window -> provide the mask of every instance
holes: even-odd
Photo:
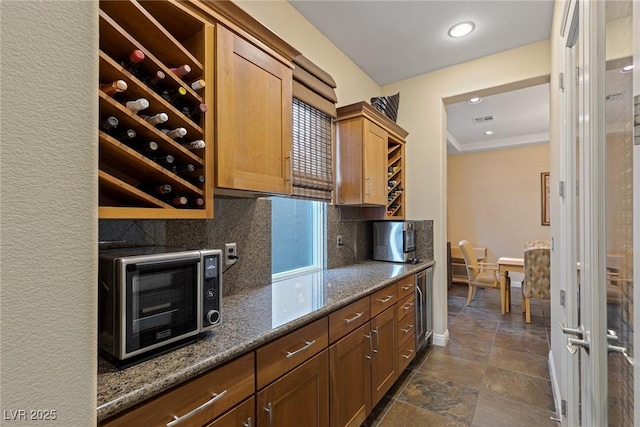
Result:
[[[272,279],[278,279],[323,269],[325,202],[320,202],[288,198],[272,197]]]

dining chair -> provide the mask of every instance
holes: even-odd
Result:
[[[462,253],[466,268],[469,288],[468,296],[466,306],[471,303],[477,287],[488,288],[499,288],[500,285],[498,264],[479,262],[476,258],[472,244],[466,240],[459,241],[459,247]]]
[[[550,299],[550,242],[542,240],[534,240],[526,243],[524,253],[524,278],[521,286],[523,298],[523,311],[526,323],[531,323],[531,312],[530,301],[532,298],[539,299]]]

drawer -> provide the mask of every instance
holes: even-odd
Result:
[[[398,319],[404,318],[407,314],[415,309],[415,294],[411,294],[403,299],[399,302],[397,307],[398,313]]]
[[[317,354],[328,346],[328,323],[327,316],[323,318],[296,330],[256,350],[257,382],[257,388],[260,389]]]
[[[346,306],[334,312],[329,315],[329,339],[331,344],[359,327],[369,321],[370,315],[369,297],[365,297]]]
[[[398,347],[401,347],[405,343],[407,339],[411,338],[415,339],[416,329],[416,323],[415,310],[412,310],[402,319],[398,321],[397,331],[398,341]]]
[[[399,369],[398,373],[401,374],[408,366],[410,362],[414,360],[416,353],[415,349],[416,347],[416,340],[412,339],[407,341],[398,351],[398,361]]]
[[[206,425],[206,427],[234,427],[245,426],[250,427],[256,425],[255,410],[255,397],[251,397],[211,423]]]
[[[378,291],[371,295],[370,300],[370,315],[372,318],[374,317],[388,308],[394,306],[397,301],[397,284],[395,283]]]
[[[397,287],[398,299],[402,299],[412,293],[415,293],[415,279],[413,274],[409,276],[402,279],[397,282]]]
[[[183,417],[186,425],[202,425],[217,417],[251,395],[255,392],[254,361],[254,355],[250,353],[187,382],[157,397],[143,403],[138,407],[105,422],[102,426],[163,426],[174,420],[174,416]],[[187,419],[187,415],[196,411],[198,407],[202,408],[191,416]]]

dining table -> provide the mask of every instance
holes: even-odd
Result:
[[[500,276],[501,306],[501,314],[503,315],[510,312],[511,298],[511,290],[509,273],[512,272],[524,273],[524,258],[500,257],[497,262]]]

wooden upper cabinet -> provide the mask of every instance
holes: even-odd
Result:
[[[407,132],[365,102],[358,103],[338,108],[338,117],[336,123],[336,171],[335,204],[369,207],[364,214],[369,219],[390,219],[391,205],[398,214],[392,216],[398,220],[400,215],[404,215],[404,210],[395,209],[403,201],[399,197],[403,190],[402,185],[397,179],[396,174],[390,179],[389,170],[399,172],[400,159]],[[391,152],[395,163],[391,164]],[[401,150],[394,149],[397,144]]]
[[[219,24],[216,28],[216,79],[217,135],[216,139],[217,151],[216,188],[273,194],[291,194],[290,170],[292,131],[292,69],[245,39]]]

